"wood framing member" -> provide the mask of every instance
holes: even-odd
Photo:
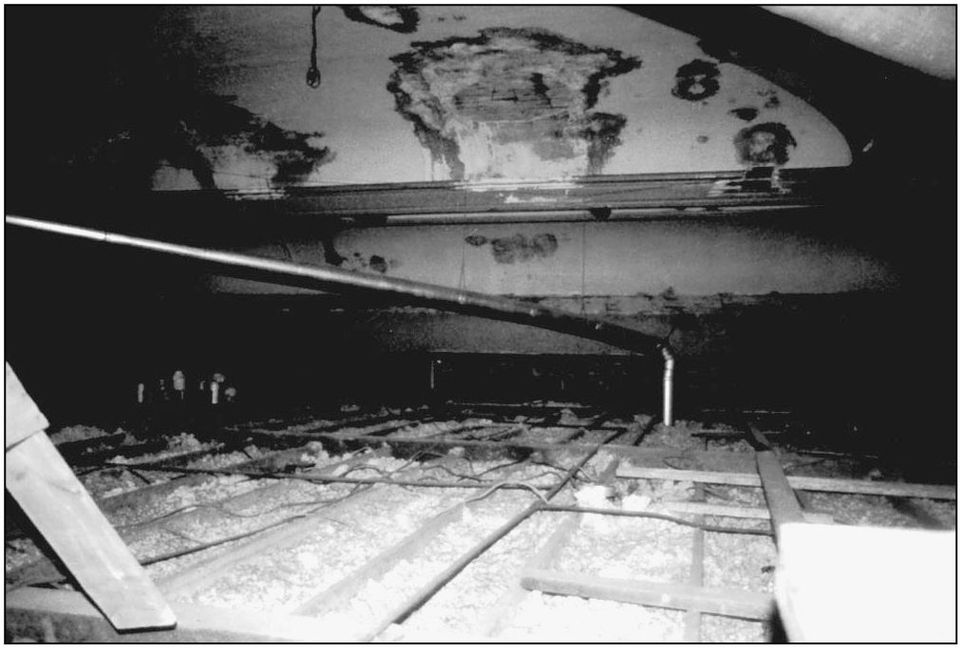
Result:
[[[293,615],[308,616],[321,615],[345,603],[371,580],[377,579],[393,568],[397,564],[420,552],[428,542],[447,526],[462,518],[468,508],[465,500],[442,511],[419,528],[394,545],[387,549],[341,580],[318,595],[308,600],[293,611]],[[476,493],[473,497],[480,497],[489,492],[490,488]]]
[[[756,452],[757,468],[771,517],[776,540],[780,544],[782,527],[788,523],[803,522],[804,518],[803,511],[777,457],[766,438],[753,424],[749,423],[748,428],[759,448]]]
[[[553,594],[575,596],[682,610],[696,609],[704,613],[759,620],[768,620],[773,610],[772,596],[738,589],[697,587],[689,584],[665,583],[597,577],[591,575],[532,569],[522,578],[522,584],[525,588]]]
[[[517,441],[512,440],[499,442],[448,437],[434,438],[430,437],[420,438],[399,435],[379,436],[370,434],[345,436],[327,433],[309,433],[302,431],[237,428],[232,430],[241,434],[255,434],[280,440],[291,440],[295,446],[322,439],[369,444],[383,444],[391,446],[411,446],[414,450],[445,451],[457,447],[475,447],[496,449],[506,451],[518,451],[522,456],[538,451],[577,453],[597,450],[598,444],[578,442],[556,443],[545,443],[525,440]],[[615,444],[606,444],[599,450],[616,454],[622,459],[628,460],[660,462],[667,458],[696,461],[704,465],[734,469],[746,469],[750,472],[755,470],[755,457],[748,453],[725,451],[684,450],[668,447],[644,447]],[[790,460],[802,461],[816,459],[812,457],[786,456]]]
[[[491,638],[497,636],[505,627],[508,621],[513,619],[514,611],[525,598],[528,592],[519,581],[529,570],[550,568],[570,539],[578,530],[582,521],[582,514],[572,513],[565,516],[540,548],[525,561],[518,577],[511,586],[484,615],[476,630],[483,637]],[[601,482],[607,484],[612,481],[620,460],[614,459],[601,474]]]
[[[118,630],[172,627],[176,617],[164,598],[74,474],[44,432],[40,430],[6,450],[6,487],[82,588]]]
[[[675,512],[702,515],[764,520],[769,520],[771,516],[768,509],[764,508],[702,502],[663,502],[654,504],[652,508]],[[820,512],[810,512],[806,511],[804,515],[805,522],[823,523],[830,524],[834,521],[831,515]]]
[[[8,635],[47,642],[119,642],[123,643],[162,642],[300,642],[333,640],[315,619],[234,608],[227,609],[195,604],[173,602],[171,606],[177,618],[177,627],[167,630],[118,633],[82,593],[64,590],[21,588],[5,594],[5,630]]]
[[[956,487],[944,485],[929,485],[908,483],[797,476],[787,476],[788,482],[793,489],[822,492],[914,497],[943,500],[956,500]],[[762,487],[761,478],[757,474],[683,470],[643,467],[624,464],[618,471],[617,477],[699,482],[710,484],[715,484],[754,487]]]
[[[253,537],[241,544],[223,551],[219,556],[208,559],[204,559],[172,575],[159,580],[158,584],[164,594],[174,599],[187,596],[213,584],[240,564],[275,546],[283,545],[296,545],[302,538],[310,536],[320,521],[335,518],[344,511],[351,510],[361,497],[365,496],[371,499],[374,489],[361,491],[336,504],[314,513],[307,514],[304,518],[273,528]]]

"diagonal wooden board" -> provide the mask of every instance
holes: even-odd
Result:
[[[39,431],[6,451],[6,487],[94,603],[118,631],[173,627],[176,621],[174,612],[50,441],[45,432]]]
[[[82,594],[70,591],[25,587],[7,593],[5,597],[5,630],[8,635],[52,642],[170,643],[255,642],[306,642],[339,641],[338,633],[325,628],[315,619],[234,607],[229,609],[193,603],[171,602],[179,624],[173,629],[117,633]]]

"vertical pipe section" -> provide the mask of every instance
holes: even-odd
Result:
[[[663,422],[664,426],[669,427],[673,425],[673,385],[674,359],[673,355],[669,347],[665,345],[661,347],[661,352],[665,360],[663,380]]]

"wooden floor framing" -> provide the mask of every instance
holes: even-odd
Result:
[[[158,581],[158,587],[171,604],[179,624],[173,629],[119,635],[82,593],[64,588],[41,588],[62,579],[56,565],[45,559],[7,572],[6,637],[45,641],[304,641],[373,640],[414,612],[482,553],[552,502],[557,491],[587,476],[587,461],[604,454],[612,461],[593,479],[604,486],[622,480],[688,481],[695,484],[694,501],[668,502],[662,513],[692,524],[690,572],[685,582],[654,582],[645,578],[619,579],[553,570],[563,548],[579,534],[586,513],[558,513],[551,533],[532,543],[532,553],[519,559],[516,577],[469,633],[466,640],[498,639],[523,600],[533,591],[685,611],[685,641],[702,641],[702,614],[766,621],[774,616],[773,596],[737,587],[705,587],[706,526],[719,517],[738,518],[768,535],[767,524],[803,521],[830,522],[830,515],[803,508],[796,498],[796,490],[955,500],[955,487],[851,479],[786,476],[782,465],[807,463],[815,457],[762,447],[756,452],[725,452],[643,445],[641,424],[590,411],[579,425],[560,424],[559,410],[477,405],[457,416],[491,417],[484,426],[442,428],[433,436],[407,437],[404,428],[453,419],[456,406],[444,414],[427,411],[336,420],[322,427],[270,427],[259,423],[232,427],[203,451],[169,457],[156,464],[128,465],[145,472],[164,470],[170,479],[98,501],[105,514],[138,505],[218,474],[241,474],[328,485],[353,484],[341,462],[308,471],[291,467],[309,447],[359,452],[353,463],[362,464],[387,455],[459,460],[469,451],[498,452],[519,460],[548,460],[563,451],[579,457],[578,463],[537,484],[499,483],[499,475],[477,483],[454,478],[452,485],[475,490],[467,499],[445,508],[359,566],[297,604],[279,613],[213,607],[190,601],[190,597],[215,584],[231,570],[266,553],[316,535],[321,522],[349,514],[363,501],[373,501],[396,485],[391,482],[359,483],[350,497],[326,508],[319,508],[222,547]],[[405,598],[387,607],[366,626],[335,626],[326,617],[401,564],[416,559],[430,541],[446,528],[472,517],[496,491],[521,492],[533,499],[498,525],[479,530],[477,539],[423,585],[410,587]],[[186,465],[212,450],[238,450],[247,443],[275,449],[262,457],[203,474]],[[763,487],[769,508],[706,502],[706,487]],[[205,509],[228,512],[254,502],[283,485],[274,484],[210,503]],[[548,443],[530,436],[530,429],[540,426],[567,429],[559,441]],[[74,470],[111,464],[86,451],[74,464]],[[418,493],[418,479],[408,468],[390,479]],[[186,513],[172,513],[150,523],[175,527]],[[642,516],[598,516],[594,518],[638,518]]]

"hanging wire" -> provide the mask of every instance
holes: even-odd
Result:
[[[318,41],[317,36],[317,17],[321,10],[321,6],[312,6],[311,13],[312,18],[311,23],[312,45],[310,56],[310,62],[308,70],[306,74],[306,82],[309,87],[314,89],[319,87],[321,80],[321,75],[317,65],[317,45]]]

